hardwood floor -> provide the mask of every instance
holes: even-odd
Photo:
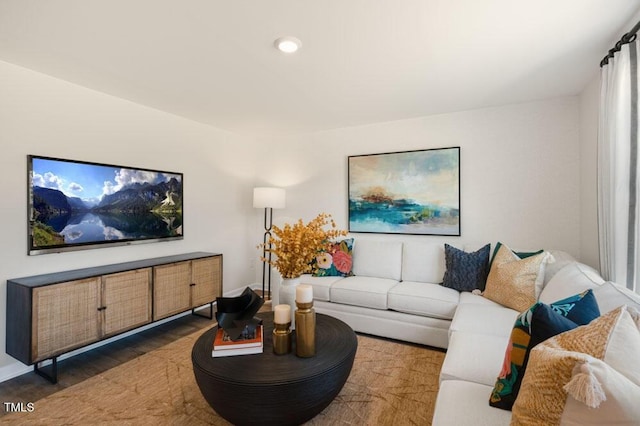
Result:
[[[92,377],[144,354],[152,351],[178,339],[200,330],[204,331],[216,324],[215,319],[211,320],[196,315],[187,315],[86,352],[58,362],[58,383],[52,384],[32,371],[7,381],[0,383],[0,417],[6,414],[4,407],[4,402],[17,403],[27,403],[36,401]],[[267,300],[260,311],[271,311],[271,301]],[[261,290],[256,293],[261,294]]]
[[[97,348],[58,362],[58,384],[52,384],[32,371],[7,381],[0,383],[0,417],[5,415],[4,402],[19,403],[33,402],[99,374],[109,369],[119,365],[199,330],[205,330],[215,325],[215,321],[192,315],[188,315]]]

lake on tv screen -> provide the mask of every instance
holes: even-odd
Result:
[[[51,226],[57,234],[63,235],[65,244],[73,244],[120,240],[150,239],[177,236],[182,235],[180,217],[164,217],[151,213],[128,215],[110,215],[91,213],[86,213],[81,215],[70,215],[66,218],[62,217],[53,217],[44,224]]]

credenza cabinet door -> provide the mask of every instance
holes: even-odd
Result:
[[[165,265],[157,266],[153,268],[153,300],[154,310],[153,319],[156,320],[170,316],[191,309],[191,286],[191,261],[186,261]]]
[[[102,302],[101,310],[103,314],[103,332],[106,337],[138,327],[151,322],[151,281],[152,268],[147,268],[102,276]]]
[[[221,295],[222,272],[221,261],[221,257],[212,257],[192,261],[192,294],[191,307],[197,307],[211,302]]]
[[[99,324],[100,276],[46,286],[33,288],[32,333],[32,352],[34,361],[43,360],[99,340],[100,336]]]

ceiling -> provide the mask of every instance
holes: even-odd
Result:
[[[233,132],[252,135],[307,132],[577,94],[597,75],[599,61],[640,8],[640,0],[363,0],[54,0],[0,0],[0,60],[48,74],[80,85]],[[275,51],[273,40],[287,34],[301,39],[303,48],[293,56]]]

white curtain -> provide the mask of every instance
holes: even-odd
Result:
[[[638,46],[635,41],[624,45],[601,69],[601,84],[598,147],[598,216],[601,272],[604,278],[625,286],[632,290],[640,292],[640,288],[636,283],[640,264],[638,256],[640,243],[638,202],[639,198],[638,164]]]

